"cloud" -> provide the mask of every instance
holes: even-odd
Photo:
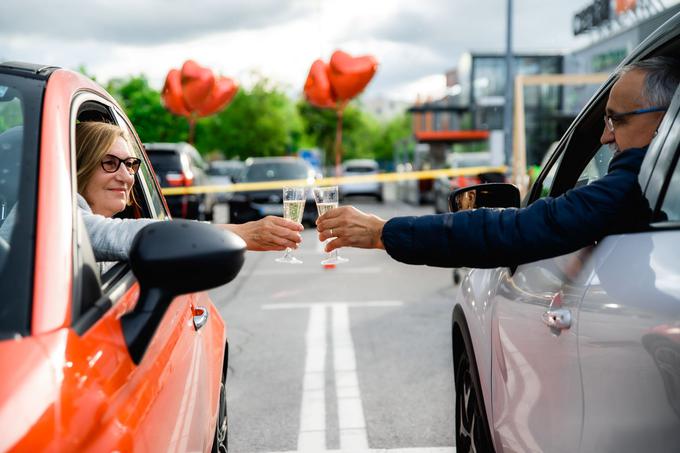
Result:
[[[150,45],[191,39],[217,32],[264,28],[307,14],[310,10],[310,2],[297,0],[205,0],[201,1],[153,0],[72,0],[65,2],[47,2],[43,0],[3,0],[3,13],[0,17],[0,35],[6,39],[20,37],[47,37],[51,39],[74,41],[89,40],[108,43]]]

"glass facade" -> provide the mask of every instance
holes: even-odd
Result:
[[[507,77],[504,55],[472,55],[472,62],[470,74],[470,105],[473,129],[503,129],[504,101]],[[525,86],[524,93],[527,153],[527,165],[538,164],[551,143],[559,138],[559,133],[557,115],[561,109],[561,87],[552,85]],[[553,55],[515,56],[515,73],[525,75],[562,73],[562,57]]]

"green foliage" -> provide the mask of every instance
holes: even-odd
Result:
[[[221,155],[227,158],[238,157],[242,159],[253,156],[277,156],[293,153],[301,148],[318,147],[325,151],[327,165],[332,163],[337,121],[336,113],[332,110],[316,108],[304,101],[294,103],[281,88],[262,76],[249,91],[241,88],[227,108],[216,114],[196,121],[195,145],[202,154]],[[143,74],[125,79],[113,79],[105,87],[119,102],[132,122],[143,142],[164,142],[187,141],[189,132],[188,120],[170,113],[161,104],[160,92],[150,87],[147,79]],[[410,119],[405,113],[382,124],[373,116],[351,103],[343,113],[343,155],[344,159],[365,157],[385,161],[391,160],[396,145],[411,136]]]
[[[250,91],[241,89],[226,109],[215,115],[198,121],[196,133],[196,144],[200,151],[221,151],[224,156],[245,158],[253,156],[279,156],[295,152],[300,145],[302,126],[294,105],[284,93],[266,79],[260,79]]]
[[[150,87],[145,76],[141,75],[124,80],[117,79],[111,80],[105,88],[116,98],[123,108],[143,142],[170,142],[187,141],[189,128],[187,119],[171,114],[162,106],[159,92]]]

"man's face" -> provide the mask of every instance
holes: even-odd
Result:
[[[631,148],[638,148],[646,146],[650,143],[663,116],[664,112],[653,112],[626,116],[614,122],[614,132],[610,131],[605,124],[602,135],[600,140],[602,144],[609,144],[615,147],[617,152]],[[626,73],[614,84],[610,93],[606,107],[606,113],[612,115],[650,107],[658,107],[649,105],[643,97],[643,92],[645,72],[641,70],[633,70]]]

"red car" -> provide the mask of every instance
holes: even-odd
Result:
[[[101,87],[80,74],[58,68],[18,63],[0,63],[0,295],[0,362],[3,368],[0,389],[0,451],[226,451],[227,427],[225,389],[228,353],[225,324],[204,290],[229,282],[236,276],[244,260],[245,244],[237,237],[202,223],[186,221],[156,222],[142,230],[133,244],[130,261],[104,266],[96,261],[76,203],[75,124],[79,121],[104,121],[117,124],[128,132],[133,150],[143,162],[133,189],[137,205],[123,216],[168,219],[168,210],[139,139],[120,107]]]

